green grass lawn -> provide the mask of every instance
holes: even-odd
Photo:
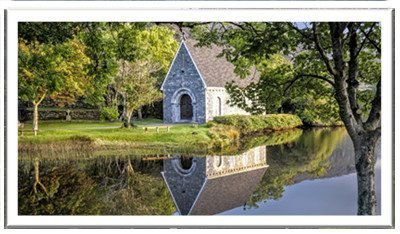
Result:
[[[39,131],[36,137],[31,132],[24,132],[24,136],[19,136],[19,142],[43,143],[67,140],[72,137],[86,137],[95,140],[99,142],[104,141],[108,144],[112,144],[112,142],[127,142],[148,143],[152,142],[177,143],[205,143],[210,140],[207,135],[208,129],[205,125],[200,125],[196,128],[189,124],[185,124],[173,125],[168,133],[163,127],[158,134],[155,129],[150,129],[146,133],[142,127],[151,126],[162,126],[162,120],[154,119],[146,119],[141,121],[135,121],[136,126],[138,127],[129,129],[121,128],[122,122],[117,122],[83,121],[39,121]],[[32,126],[31,121],[24,124],[24,130],[31,130]]]
[[[136,127],[128,129],[121,127],[123,122],[107,122],[82,120],[64,121],[57,120],[47,121],[39,121],[39,131],[37,136],[34,136],[32,132],[24,132],[23,135],[19,134],[19,152],[23,155],[60,155],[88,153],[97,152],[103,154],[109,153],[121,155],[125,154],[150,153],[180,153],[203,154],[227,152],[233,153],[237,151],[244,150],[243,148],[253,147],[255,143],[244,142],[240,129],[233,126],[221,124],[202,124],[198,125],[188,124],[172,124],[168,133],[166,128],[160,128],[158,134],[155,128],[144,131],[145,127],[165,126],[160,119],[146,119],[139,121],[134,121]],[[292,141],[300,135],[299,129],[287,132],[281,131],[262,133],[264,138],[255,144],[265,144],[272,145],[278,143],[283,143]],[[32,121],[24,122],[24,130],[32,130]]]

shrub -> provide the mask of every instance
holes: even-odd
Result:
[[[113,106],[111,107],[102,107],[100,111],[100,120],[105,121],[116,121],[118,119],[119,115],[117,107]]]
[[[293,128],[298,127],[302,125],[302,121],[298,116],[289,114],[271,114],[267,115],[234,115],[220,116],[214,117],[213,121],[218,124],[222,124],[236,127],[243,133],[248,133],[266,130],[277,130]]]

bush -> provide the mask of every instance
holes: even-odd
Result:
[[[288,129],[298,127],[302,125],[302,121],[298,116],[289,114],[271,114],[267,115],[234,115],[220,116],[214,117],[213,122],[218,124],[222,124],[237,127],[243,134],[254,132],[266,130],[275,130]]]
[[[100,120],[105,121],[116,121],[118,119],[119,115],[117,107],[113,106],[111,107],[102,107],[100,111]]]

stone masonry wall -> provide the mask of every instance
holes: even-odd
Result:
[[[227,156],[206,156],[206,173],[208,178],[212,178],[246,171],[250,171],[259,168],[267,166],[266,146],[260,146],[249,150],[241,155]]]
[[[91,109],[85,110],[75,110],[71,109],[70,115],[72,120],[99,120],[99,110],[94,110],[96,109],[90,110]],[[66,120],[67,112],[66,110],[39,110],[39,120]],[[19,113],[19,120],[21,121],[25,121],[32,120],[33,118],[33,111],[31,110],[20,110]]]
[[[181,173],[179,169],[180,161],[180,157],[171,159],[165,159],[163,162],[164,168],[163,172],[163,176],[167,183],[169,187],[171,194],[173,198],[177,204],[182,214],[184,215],[188,213],[202,187],[205,182],[206,175],[205,174],[205,157],[193,158],[193,164],[188,174]]]
[[[193,117],[192,122],[202,123],[206,123],[205,114],[205,86],[185,46],[183,44],[179,50],[178,54],[172,66],[163,86],[163,93],[164,97],[163,102],[163,115],[164,123],[172,123],[180,121],[180,108],[179,104],[180,98],[183,94],[187,94],[192,98],[193,112]]]
[[[231,96],[227,93],[225,88],[221,87],[208,87],[206,90],[206,101],[207,99],[206,110],[207,108],[206,117],[207,121],[212,120],[214,116],[218,116],[220,111],[218,110],[221,109],[221,115],[234,115],[232,114],[248,115],[249,113],[236,106],[232,106],[227,103],[230,97]],[[219,100],[221,100],[221,108],[219,108]]]

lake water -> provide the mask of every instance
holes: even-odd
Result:
[[[37,161],[30,159],[28,155],[19,155],[19,215],[26,215],[154,215],[357,215],[357,183],[354,165],[353,147],[350,139],[343,128],[304,130],[294,141],[282,144],[254,145],[233,155],[205,155],[201,156],[186,154],[133,155],[108,152],[106,156],[86,157],[58,157],[54,159],[43,157]],[[380,154],[376,153],[376,174],[377,213],[380,214],[380,193],[381,189]],[[380,152],[380,143],[375,151]]]

